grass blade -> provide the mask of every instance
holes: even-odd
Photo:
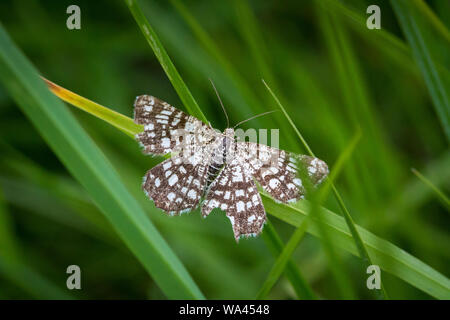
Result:
[[[312,289],[304,278],[300,272],[298,268],[292,259],[287,261],[287,264],[284,270],[286,276],[289,280],[293,287],[299,299],[308,300],[313,300],[317,299],[317,298]],[[271,223],[266,223],[262,235],[272,253],[275,257],[279,257],[282,252],[284,245]]]
[[[156,34],[144,15],[136,0],[126,0],[126,3],[148,43],[149,43],[158,60],[161,65],[181,100],[190,114],[196,117],[206,123],[209,123],[195,100],[175,67]]]
[[[0,77],[7,90],[69,171],[87,190],[99,208],[107,218],[124,241],[150,274],[168,298],[189,299],[202,299],[203,295],[182,264],[148,218],[141,207],[124,186],[115,171],[102,153],[61,102],[48,90],[35,69],[14,44],[0,25]]]
[[[446,207],[448,209],[450,209],[450,199],[437,187],[428,179],[418,171],[416,169],[412,168],[412,172],[424,183],[431,188]]]
[[[303,137],[290,117],[282,105],[278,98],[264,80],[262,80],[263,83],[279,107],[294,130],[300,140],[307,151],[311,156],[315,156],[314,155],[311,149],[304,138]]]
[[[234,0],[233,5],[235,8],[237,18],[236,23],[238,26],[238,31],[241,33],[247,44],[252,56],[255,60],[255,65],[263,78],[267,79],[270,83],[275,84],[275,79],[268,62],[268,51],[262,36],[264,33],[259,27],[256,17],[251,9],[247,0]]]
[[[256,299],[260,300],[265,298],[269,293],[272,288],[278,280],[282,273],[284,272],[289,260],[300,242],[303,238],[307,225],[308,221],[306,218],[295,231],[288,242],[284,247],[281,253],[274,264],[260,290],[256,295]]]
[[[450,32],[447,28],[431,9],[424,0],[413,0],[414,5],[419,8],[429,21],[439,32],[446,40],[446,41],[450,43]]]
[[[256,299],[264,299],[278,280],[285,268],[290,258],[302,239],[309,222],[308,216],[307,218],[303,220],[299,227],[296,229],[281,253],[271,270],[263,285],[257,295]],[[332,181],[334,181],[352,152],[360,138],[361,132],[359,130],[351,142],[341,154],[336,163],[333,170],[327,179],[326,183],[318,192],[316,200],[317,205],[320,205],[323,201],[328,193]]]
[[[331,184],[332,190],[339,205],[348,227],[351,233],[359,253],[365,267],[372,265],[371,260],[367,251],[356,228],[352,218],[349,212],[344,203],[342,198],[332,182]],[[277,97],[263,79],[264,84],[290,123],[297,134],[299,138],[304,145],[308,152],[311,156],[315,156],[311,149],[285,110],[285,109]],[[381,295],[382,297],[386,296],[386,292],[382,292]]]
[[[390,56],[395,60],[398,65],[402,66],[405,70],[412,71],[415,76],[417,73],[417,69],[411,67],[412,57],[408,46],[396,36],[390,33],[383,28],[374,33],[366,27],[366,21],[367,17],[363,15],[360,11],[350,8],[341,2],[332,0],[322,0],[324,3],[323,9],[339,14],[343,18],[342,21],[346,21],[351,28],[362,35],[360,38],[371,42],[373,46],[384,53],[385,55]]]
[[[143,126],[129,121],[129,118],[115,111],[105,107],[72,92],[44,78],[43,79],[50,90],[57,96],[64,101],[73,105],[111,124],[129,136],[134,137],[138,133],[143,130]]]
[[[372,259],[372,263],[379,265],[381,269],[392,274],[434,297],[441,299],[450,299],[450,280],[443,275],[413,256],[389,242],[378,237],[360,226],[356,226],[358,232]],[[358,257],[359,253],[348,227],[344,218],[333,212],[324,208],[320,208],[322,216],[327,232],[335,245]],[[301,223],[311,211],[311,205],[309,201],[305,200],[292,205],[279,204],[265,194],[262,194],[263,204],[267,211],[272,215],[298,228]],[[307,232],[319,237],[319,232],[315,226],[310,224],[307,228]]]
[[[430,44],[434,37],[425,37],[419,25],[418,13],[416,7],[418,2],[414,1],[395,0],[391,2],[398,19],[401,27],[412,49],[414,57],[421,71],[430,94],[437,115],[440,121],[448,141],[450,142],[450,91],[449,87],[444,80],[442,75],[437,68],[437,63],[434,58],[433,48]],[[421,8],[423,13],[423,5]],[[426,13],[421,14],[426,15]]]

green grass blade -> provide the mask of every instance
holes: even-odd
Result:
[[[325,42],[335,71],[333,74],[343,100],[347,116],[355,127],[359,126],[364,134],[363,142],[360,149],[355,155],[355,161],[353,161],[359,174],[360,187],[363,184],[367,194],[362,200],[373,204],[381,200],[379,190],[385,190],[389,193],[393,193],[396,189],[398,175],[395,151],[391,145],[391,140],[387,138],[386,132],[371,96],[371,92],[364,75],[355,49],[342,21],[335,13],[326,11],[322,2],[318,2],[317,13]],[[380,178],[375,180],[372,173],[366,170],[371,166]],[[373,157],[374,152],[378,157]],[[361,157],[366,159],[360,161]]]
[[[425,1],[421,0],[413,0],[414,5],[419,9],[421,10],[421,11],[428,20],[436,29],[446,40],[446,41],[450,43],[450,32],[443,22],[440,20],[427,4]]]
[[[302,239],[307,227],[309,219],[304,219],[298,228],[296,229],[281,253],[271,270],[263,285],[257,295],[256,299],[264,299],[278,280],[285,268],[290,258]],[[350,143],[341,154],[336,163],[324,186],[317,192],[316,201],[319,206],[324,200],[329,191],[332,180],[334,182],[355,147],[361,136],[361,132],[359,130]]]
[[[335,12],[342,16],[342,21],[346,21],[354,30],[362,35],[362,39],[372,43],[372,45],[394,59],[398,65],[402,66],[404,69],[417,71],[417,69],[411,67],[412,57],[408,46],[404,42],[394,35],[382,28],[375,33],[366,27],[366,21],[367,17],[359,11],[350,8],[341,2],[333,0],[321,0],[325,4],[323,8],[331,12]]]
[[[323,186],[318,192],[319,203],[323,202],[328,194],[330,187],[334,186],[334,182],[337,178],[344,166],[347,161],[348,161],[361,138],[362,133],[358,128],[358,130],[353,137],[349,143],[344,149],[338,158]]]
[[[261,76],[271,83],[275,85],[275,78],[268,63],[268,52],[262,35],[264,34],[260,29],[256,17],[251,9],[247,0],[234,0],[233,5],[235,9],[237,17],[236,22],[238,28],[249,47],[252,56],[255,60],[255,65]]]
[[[271,89],[263,79],[262,81],[265,86],[285,116],[289,123],[292,127],[300,140],[307,151],[311,156],[315,156],[311,149],[304,138],[303,137],[290,117],[282,105],[278,98],[273,92]]]
[[[143,265],[164,293],[170,298],[202,299],[203,295],[182,264],[148,218],[141,207],[124,186],[114,169],[102,153],[66,108],[47,88],[35,69],[14,44],[0,25],[0,78],[7,90],[69,171],[86,189],[96,204],[107,218],[122,239]]]
[[[184,82],[171,60],[155,32],[144,15],[136,0],[127,0],[125,1],[138,25],[147,41],[150,45],[158,60],[161,65],[181,100],[190,114],[196,117],[206,123],[209,123]]]
[[[443,299],[450,299],[450,280],[443,275],[413,256],[389,242],[378,237],[361,227],[356,225],[358,232],[372,259],[372,263],[379,265],[381,269],[386,271],[405,281],[436,298]],[[335,245],[357,256],[359,253],[344,218],[324,208],[321,208],[321,214],[327,230]],[[294,226],[299,227],[302,222],[311,210],[311,204],[307,201],[301,201],[293,205],[287,205],[276,203],[273,199],[262,193],[263,204],[267,211],[274,216]],[[306,231],[314,235],[319,236],[319,232],[314,225],[309,225]]]
[[[287,261],[287,264],[284,270],[286,276],[289,280],[293,287],[299,299],[308,300],[313,300],[317,299],[317,298],[312,289],[302,275],[292,259]],[[282,241],[276,232],[269,220],[265,226],[262,235],[267,245],[275,257],[279,257],[282,252],[284,245]]]
[[[450,199],[436,186],[428,179],[417,170],[413,168],[412,167],[412,172],[425,184],[431,188],[446,207],[448,209],[450,209]]]
[[[281,253],[274,264],[262,286],[260,290],[256,295],[256,299],[260,300],[266,298],[272,288],[276,283],[281,275],[284,271],[294,251],[297,247],[300,242],[303,238],[308,222],[306,218],[295,231],[288,242],[284,247]]]
[[[366,21],[367,17],[359,11],[351,8],[341,2],[333,0],[320,0],[327,4],[322,7],[330,12],[336,12],[344,18],[342,21],[349,22],[349,26],[355,31],[361,34],[361,39],[370,43],[375,48],[395,60],[396,64],[400,66],[405,70],[411,72],[411,75],[420,77],[418,70],[414,65],[411,50],[406,43],[395,35],[383,28],[374,32],[366,27]],[[448,30],[423,1],[418,0],[417,5],[424,13],[437,30],[446,38],[448,38]],[[437,66],[439,70],[448,74],[448,69],[439,62]]]
[[[398,19],[401,27],[412,49],[414,57],[421,71],[430,94],[437,115],[440,121],[448,141],[450,142],[450,88],[443,78],[443,74],[437,69],[437,63],[434,57],[433,47],[431,45],[434,37],[426,37],[421,29],[419,19],[416,1],[412,1],[396,0],[391,2]],[[423,5],[418,10],[422,9],[422,15],[426,15],[423,11]]]
[[[61,99],[97,117],[109,123],[128,135],[132,137],[143,130],[143,126],[129,121],[129,118],[115,111],[105,107],[72,92],[44,78],[43,79],[50,90]]]
[[[423,182],[413,178],[406,183],[402,191],[398,197],[396,197],[388,207],[390,207],[389,211],[395,213],[395,217],[391,217],[394,227],[400,222],[408,219],[414,211],[414,208],[421,208],[432,196],[432,189],[422,183]],[[448,165],[450,162],[450,148],[439,157],[440,158],[434,160],[421,170],[427,178],[438,188],[443,188],[447,186],[450,180],[450,166]]]
[[[372,265],[371,259],[357,230],[354,223],[352,218],[341,196],[332,182],[331,185],[334,194],[339,205],[348,227],[351,233],[361,258],[365,267]],[[282,111],[297,134],[299,138],[308,152],[311,156],[315,156],[308,144],[299,131],[296,127],[294,123],[291,119],[283,106],[277,97],[273,92],[269,86],[263,81],[264,84],[276,102],[279,107]],[[386,292],[381,292],[381,296],[386,296]]]

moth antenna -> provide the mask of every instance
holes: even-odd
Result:
[[[217,96],[224,113],[226,117],[227,123],[227,129],[230,126],[229,119],[228,115],[224,106],[221,99],[219,94],[212,80],[212,79],[209,78],[209,82],[210,81],[215,92]]]
[[[277,111],[279,110],[273,110],[271,111],[265,112],[251,117],[247,119],[240,122],[233,127],[233,129],[240,125],[241,125],[241,124],[256,118],[264,115],[272,113]]]

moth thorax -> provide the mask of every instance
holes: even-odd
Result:
[[[235,133],[233,128],[226,128],[224,132],[223,142],[222,146],[223,150],[223,162],[225,163],[229,163],[234,154],[234,148],[235,144],[234,135]]]

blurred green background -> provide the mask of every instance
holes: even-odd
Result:
[[[450,92],[450,41],[448,30],[450,22],[450,1],[411,1],[411,15],[427,50],[425,65],[407,34],[392,1],[238,1],[160,1],[142,0],[139,4],[205,115],[214,127],[224,130],[226,122],[208,78],[215,82],[233,124],[261,112],[278,109],[261,81],[263,77],[280,99],[289,114],[318,157],[326,161],[331,168],[358,128],[362,130],[362,139],[335,184],[356,223],[406,251],[444,275],[449,276],[450,245],[448,203],[410,170],[414,167],[445,195],[450,193],[450,163],[448,121],[448,98],[439,94]],[[95,206],[89,195],[71,176],[0,83],[0,295],[0,299],[46,298],[109,299],[162,299],[166,297]],[[134,98],[141,94],[151,94],[181,109],[185,109],[124,2],[120,1],[47,1],[20,0],[0,2],[0,22],[17,45],[46,78],[80,95],[131,117]],[[221,211],[215,211],[206,219],[202,219],[198,211],[178,217],[167,217],[146,199],[139,186],[144,172],[163,160],[142,155],[137,143],[110,125],[72,107],[68,107],[111,162],[121,178],[185,266],[205,296],[210,299],[252,299],[258,292],[275,260],[262,237],[235,242],[229,222]],[[319,239],[307,233],[292,257],[306,281],[320,299],[339,299],[329,262]],[[306,153],[281,111],[245,123],[242,128],[279,128],[281,148],[298,153]],[[336,252],[358,298],[374,298],[366,286],[367,275],[356,257],[336,247]],[[432,297],[383,270],[382,280],[390,299],[427,299]],[[66,290],[66,267],[73,264],[80,265],[82,272],[82,290]],[[268,296],[274,299],[295,299],[296,295],[287,279],[282,276]],[[68,30],[66,9],[71,3],[81,7],[81,30]],[[366,9],[372,3],[381,7],[381,30],[368,30]],[[295,228],[269,215],[283,242],[288,240]],[[331,196],[324,206],[334,212],[341,212]],[[13,269],[1,262],[17,258],[20,262]],[[429,65],[441,81],[426,78]]]

